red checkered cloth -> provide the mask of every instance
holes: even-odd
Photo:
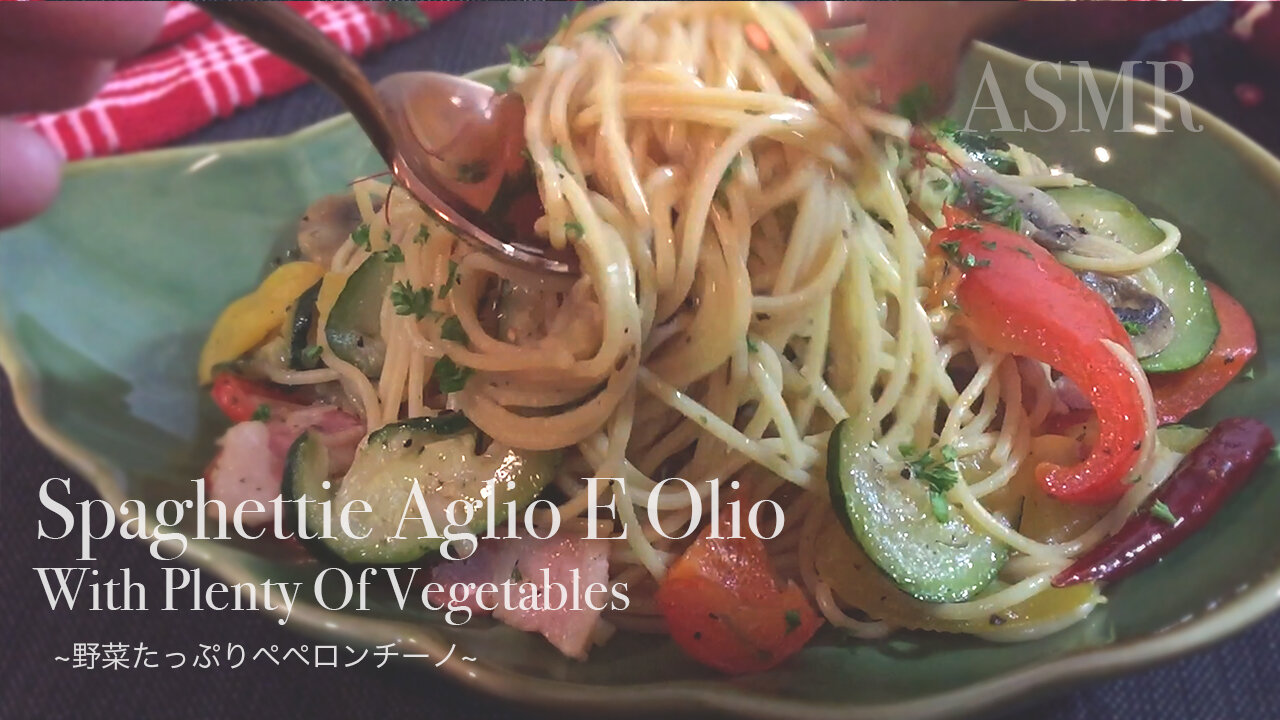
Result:
[[[103,89],[87,105],[67,111],[27,116],[20,118],[43,135],[69,160],[155,147],[182,136],[236,110],[301,85],[308,79],[303,73],[242,36],[216,23],[193,5],[175,1],[168,10],[160,37],[147,52],[120,65]],[[389,3],[311,1],[287,3],[354,57],[407,36],[419,29],[412,23],[388,10]],[[427,19],[436,20],[461,7],[461,2],[415,2]]]

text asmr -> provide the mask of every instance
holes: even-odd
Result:
[[[35,568],[52,610],[86,605],[92,610],[266,610],[278,613],[281,626],[287,622],[307,585],[315,604],[327,610],[370,610],[372,587],[386,588],[402,610],[413,600],[430,610],[446,611],[446,621],[457,626],[471,619],[474,606],[490,612],[498,607],[521,608],[623,610],[629,605],[625,583],[582,585],[575,569],[568,583],[552,582],[544,569],[542,577],[462,586],[423,581],[431,572],[424,567],[326,567],[312,581],[232,583],[206,578],[201,569],[167,565],[158,604],[128,568],[105,572],[88,564],[97,561],[96,543],[114,535],[148,542],[151,556],[163,562],[181,559],[193,540],[367,539],[372,531],[360,529],[359,517],[373,513],[367,501],[356,499],[339,505],[330,500],[276,496],[266,503],[250,499],[231,507],[206,495],[204,478],[194,479],[194,498],[162,500],[149,509],[142,500],[128,499],[115,506],[100,498],[69,503],[70,479],[52,477],[40,485],[39,502],[53,517],[41,517],[36,528],[38,539],[59,540],[75,537],[78,541],[77,566]],[[549,539],[558,533],[562,524],[557,505],[546,499],[535,500],[521,511],[510,501],[502,514],[494,503],[459,499],[444,507],[443,518],[434,516],[416,480],[389,540],[422,539],[440,540],[440,557],[446,561],[466,560],[482,541],[523,538]],[[651,527],[670,540],[696,535],[707,503],[711,538],[742,539],[748,533],[766,541],[782,533],[785,519],[781,506],[766,498],[747,505],[737,498],[721,503],[719,482],[710,481],[706,498],[692,482],[672,477],[655,484],[647,504]],[[624,478],[585,478],[588,496],[584,540],[627,540],[629,527],[618,521],[617,499],[627,492]],[[692,511],[688,526],[670,534],[657,519],[660,494],[685,491]],[[273,521],[259,526],[249,519],[271,510]],[[610,536],[596,534],[611,521],[620,528]],[[485,531],[480,535],[469,528],[485,514]],[[493,481],[489,482],[480,496],[493,498]],[[310,527],[306,518],[315,518],[319,509],[320,527]],[[549,519],[535,525],[538,509]],[[737,480],[728,482],[730,492],[739,489]]]

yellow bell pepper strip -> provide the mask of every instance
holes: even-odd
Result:
[[[260,286],[252,292],[236,300],[226,307],[215,323],[200,354],[198,376],[201,386],[211,382],[214,367],[232,361],[255,347],[281,326],[290,304],[324,275],[324,269],[315,263],[298,261],[282,265],[265,278]]]

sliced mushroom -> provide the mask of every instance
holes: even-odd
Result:
[[[299,248],[304,259],[327,267],[342,244],[361,223],[362,219],[354,194],[347,192],[322,197],[310,205],[299,221],[297,237]],[[375,210],[381,204],[376,199],[374,203]]]
[[[1140,358],[1154,355],[1164,349],[1172,340],[1175,333],[1174,318],[1168,306],[1161,300],[1148,292],[1136,281],[1129,277],[1086,271],[1077,274],[1083,283],[1105,299],[1130,334],[1135,353]]]
[[[1044,248],[1054,252],[1070,250],[1087,231],[1071,223],[1070,219],[1053,198],[1046,193],[1014,176],[999,174],[981,162],[969,161],[957,167],[956,177],[969,199],[969,204],[980,207],[983,189],[996,188],[1012,197],[1016,207],[1031,230],[1029,236]]]

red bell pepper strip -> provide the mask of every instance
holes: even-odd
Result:
[[[981,343],[997,351],[1032,358],[1064,373],[1087,395],[1099,420],[1099,436],[1088,457],[1072,467],[1043,462],[1035,469],[1038,482],[1048,495],[1068,502],[1103,503],[1116,501],[1127,490],[1124,480],[1138,460],[1146,428],[1139,383],[1103,341],[1107,339],[1132,352],[1129,337],[1101,296],[1088,289],[1074,274],[1027,237],[997,225],[967,221],[937,230],[931,241],[931,252],[943,253],[952,261],[948,273],[958,270],[964,274],[955,287],[958,321]]]
[[[671,635],[686,653],[704,664],[727,673],[737,674],[763,671],[778,664],[801,649],[823,623],[802,591],[792,582],[779,589],[761,539],[747,533],[746,539],[711,539],[709,526],[668,571],[655,596]],[[730,533],[730,516],[724,516],[719,533],[723,538]]]
[[[1114,581],[1127,576],[1153,563],[1203,526],[1234,492],[1239,489],[1265,459],[1276,443],[1271,430],[1260,421],[1249,418],[1225,419],[1212,429],[1203,442],[1191,451],[1164,484],[1119,531],[1081,557],[1053,579],[1052,584],[1059,587],[1090,581]],[[1151,512],[1157,500],[1170,512],[1161,518]]]
[[[296,397],[287,391],[241,377],[229,372],[222,372],[215,377],[210,392],[212,399],[227,418],[236,423],[250,420],[261,406],[266,406],[268,416],[295,410],[304,406],[296,401]]]
[[[1150,375],[1149,381],[1155,401],[1157,421],[1161,424],[1177,423],[1189,413],[1199,408],[1238,375],[1257,352],[1257,338],[1253,323],[1246,310],[1219,286],[1208,283],[1209,292],[1221,327],[1219,334],[1206,358],[1193,367],[1177,372]]]

